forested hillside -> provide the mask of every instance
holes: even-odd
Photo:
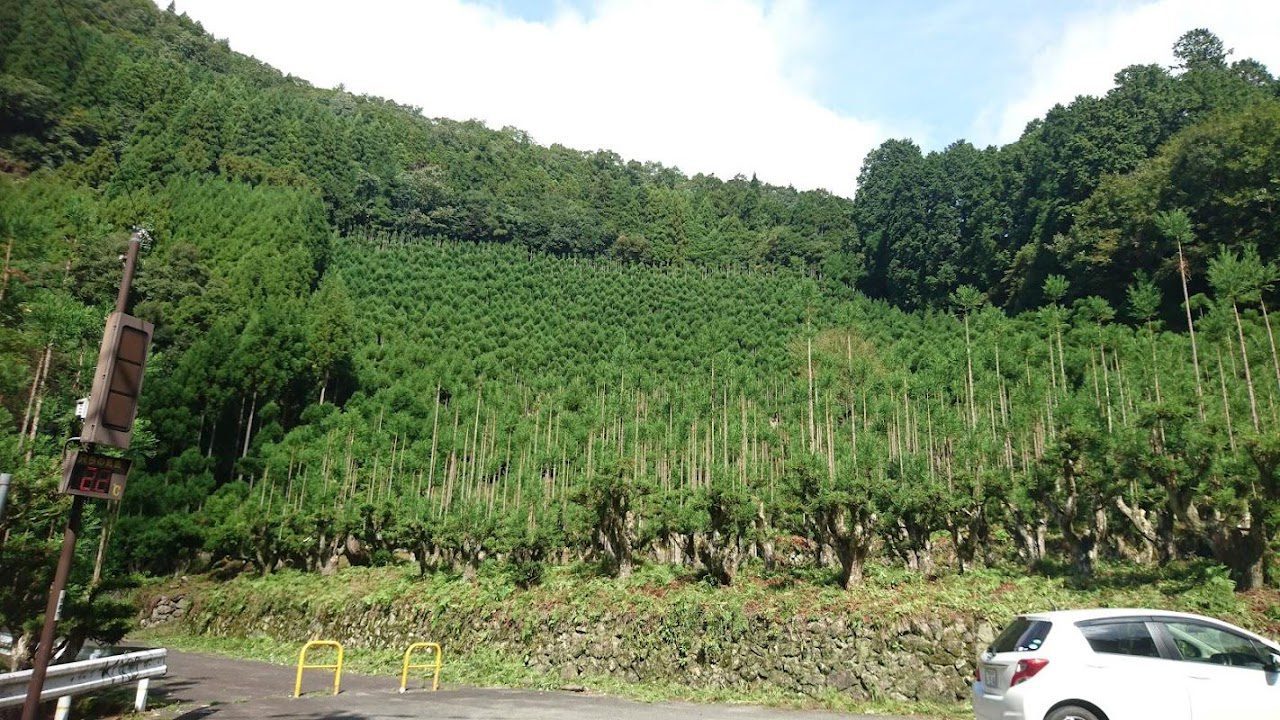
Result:
[[[940,152],[925,154],[910,140],[889,140],[869,155],[862,166],[854,207],[865,274],[858,287],[904,307],[944,307],[949,293],[964,282],[988,290],[996,303],[1018,312],[1051,301],[1041,290],[1049,274],[1062,274],[1071,282],[1071,298],[1097,294],[1116,305],[1123,301],[1124,287],[1141,271],[1153,276],[1171,300],[1163,307],[1173,318],[1178,284],[1175,241],[1156,223],[1159,211],[1186,210],[1197,242],[1186,242],[1192,291],[1205,290],[1207,262],[1220,248],[1256,242],[1268,260],[1276,255],[1275,178],[1280,172],[1280,84],[1256,60],[1231,58],[1220,40],[1205,29],[1186,33],[1174,48],[1179,66],[1136,65],[1117,72],[1114,88],[1103,97],[1081,97],[1030,123],[1019,140],[1006,146],[980,149],[960,140]]]
[[[1057,107],[1008,147],[980,149],[961,142],[927,155],[908,140],[888,141],[865,160],[856,199],[696,175],[599,153],[541,146],[520,131],[421,116],[414,108],[314,87],[232,52],[184,16],[158,11],[146,0],[0,0],[0,424],[0,463],[16,474],[13,504],[3,523],[3,624],[19,636],[38,612],[61,518],[54,490],[63,442],[75,434],[74,399],[87,393],[100,330],[118,278],[117,256],[133,224],[152,230],[134,293],[135,312],[158,324],[124,505],[94,508],[90,530],[111,529],[106,573],[330,567],[415,560],[424,572],[509,562],[523,582],[536,583],[544,563],[587,560],[620,575],[639,562],[679,562],[729,585],[743,563],[828,568],[848,587],[869,563],[898,563],[926,574],[1012,564],[1088,577],[1097,563],[1221,562],[1242,590],[1278,581],[1273,552],[1280,515],[1280,361],[1268,312],[1275,298],[1280,161],[1280,87],[1258,63],[1231,59],[1208,31],[1188,32],[1176,49],[1182,67],[1128,67],[1109,94]],[[124,632],[85,609],[102,590],[87,542],[76,593],[86,636]]]

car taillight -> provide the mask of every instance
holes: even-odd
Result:
[[[981,666],[979,665],[975,667],[975,672],[974,677],[975,681],[979,682],[983,681],[982,680]]]
[[[1046,659],[1027,659],[1018,661],[1014,673],[1010,683],[1010,687],[1015,686],[1032,678],[1042,670],[1050,662]]]

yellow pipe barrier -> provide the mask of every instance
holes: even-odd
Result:
[[[341,673],[343,664],[343,648],[341,644],[335,641],[325,641],[321,640],[307,642],[300,651],[295,682],[294,698],[300,697],[303,669],[334,669],[333,692],[334,696],[339,693]],[[333,647],[337,649],[337,657],[336,664],[305,664],[307,652],[314,647]]]
[[[413,669],[434,668],[434,673],[432,687],[432,691],[438,690],[439,680],[442,664],[442,649],[440,644],[432,642],[412,643],[405,652],[404,657],[399,692],[402,693],[406,692],[408,670]],[[434,662],[425,664],[409,664],[413,651],[422,648],[434,648]]]

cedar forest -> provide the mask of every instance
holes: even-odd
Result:
[[[424,117],[413,107],[313,86],[232,51],[187,17],[140,0],[0,0],[0,468],[15,474],[9,510],[0,523],[0,628],[30,640],[56,556],[67,501],[56,493],[63,444],[77,432],[74,399],[86,395],[130,227],[147,226],[155,240],[141,257],[132,312],[157,323],[124,502],[92,505],[67,608],[72,642],[121,636],[130,612],[114,592],[136,573],[326,571],[338,566],[415,562],[423,572],[473,573],[484,562],[510,563],[517,583],[536,584],[546,563],[591,562],[601,573],[627,575],[637,563],[681,563],[726,586],[745,564],[830,567],[832,582],[855,586],[869,563],[900,564],[925,575],[995,565],[1088,577],[1099,563],[1157,564],[1200,558],[1223,565],[1240,591],[1280,583],[1280,360],[1272,317],[1280,282],[1280,85],[1259,62],[1234,56],[1210,30],[1191,29],[1176,44],[1177,65],[1122,68],[1111,92],[1056,106],[1007,146],[979,148],[961,140],[928,154],[908,139],[887,140],[864,160],[855,199],[735,178],[724,180],[598,152],[541,146],[521,130]]]

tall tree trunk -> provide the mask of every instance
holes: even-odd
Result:
[[[242,459],[247,456],[249,449],[252,435],[256,409],[256,402],[258,394],[255,389],[252,399],[248,415],[247,422],[245,423],[243,439],[240,457]],[[237,476],[237,480],[243,479],[243,470]],[[243,409],[243,397],[242,399],[242,411]]]
[[[1280,355],[1278,355],[1272,327],[1269,321],[1269,315],[1265,301],[1260,301],[1261,309],[1268,337],[1270,350],[1277,382],[1277,387],[1280,388]]]
[[[244,412],[245,406],[244,397],[241,395],[241,404],[238,411],[236,429],[232,439],[232,453],[236,452],[238,450],[234,446],[234,442],[239,442],[241,437],[244,426]]]
[[[839,506],[824,512],[823,527],[817,535],[824,538],[819,547],[831,547],[840,564],[840,586],[846,590],[861,582],[866,559],[869,553],[874,536],[875,515],[863,515],[858,510]]]
[[[259,393],[255,389],[251,402],[244,435],[241,456],[241,458],[246,457],[249,449],[252,436],[256,410],[256,401]]]
[[[866,544],[859,542],[856,538],[849,536],[838,540],[835,544],[835,551],[841,566],[840,584],[843,589],[849,590],[863,581],[865,563],[869,550]]]
[[[1110,378],[1104,346],[1099,344],[1099,358],[1103,376],[1103,383],[1105,402],[1105,411],[1108,433],[1113,433],[1113,421],[1112,402],[1110,390]]]
[[[108,512],[104,514],[100,535],[100,540],[95,560],[91,583],[94,587],[100,583],[109,538],[120,511],[120,503],[112,500],[109,504]]]
[[[971,429],[976,428],[977,420],[974,394],[973,366],[972,359],[970,329],[968,312],[964,316],[964,324],[966,347],[967,377],[967,395]]]
[[[1157,404],[1162,404],[1160,376],[1158,365],[1158,357],[1156,351],[1155,334],[1150,322],[1147,323],[1149,344],[1151,355],[1151,368],[1154,380],[1154,387]],[[1280,372],[1278,372],[1278,382],[1280,382]]]
[[[1179,240],[1178,245],[1179,271],[1184,299],[1184,305],[1192,351],[1193,367],[1199,415],[1202,422],[1205,418],[1204,402],[1200,368],[1198,358],[1198,350],[1193,320],[1190,307],[1187,277],[1187,269],[1182,244]]]
[[[1097,557],[1098,538],[1094,532],[1085,532],[1070,538],[1072,562],[1075,573],[1081,577],[1089,578],[1093,576]]]
[[[1265,586],[1265,569],[1269,543],[1265,525],[1254,512],[1249,512],[1241,523],[1220,522],[1213,534],[1212,542],[1215,558],[1220,562],[1227,565],[1239,591],[1253,590]]]
[[[40,377],[38,389],[35,399],[35,404],[28,431],[26,452],[24,462],[29,463],[33,457],[35,441],[41,416],[51,362],[52,343],[49,343],[46,348],[43,366],[43,372]]]
[[[1045,557],[1045,547],[1044,538],[1046,534],[1047,524],[1043,518],[1031,518],[1009,505],[1010,527],[1018,541],[1018,553],[1023,559],[1027,566],[1032,568]]]
[[[754,520],[756,538],[757,554],[764,564],[766,568],[772,570],[775,566],[775,547],[772,529],[765,508],[764,501],[757,502],[755,522]]]
[[[25,412],[19,434],[19,447],[24,445],[35,404],[35,400],[39,393],[39,388],[51,358],[52,342],[45,345],[44,352],[40,354],[32,380]]]
[[[811,452],[814,451],[816,444],[816,433],[814,399],[814,383],[812,353],[812,339],[807,340],[807,367],[808,395],[807,399],[808,405],[808,448]]]
[[[1150,563],[1156,556],[1158,550],[1162,555],[1164,550],[1159,547],[1161,541],[1158,523],[1153,523],[1149,517],[1150,513],[1135,501],[1133,505],[1129,505],[1122,497],[1117,496],[1114,501],[1117,508],[1124,517],[1130,521],[1133,531],[1136,536],[1141,547],[1141,551],[1126,552],[1122,547],[1121,554],[1130,560],[1142,564]]]
[[[1047,342],[1049,353],[1048,361],[1049,365],[1051,385],[1051,395],[1057,396],[1058,392],[1058,377],[1057,366],[1054,357],[1055,355],[1053,337],[1049,337]],[[1028,378],[1028,385],[1030,382],[1030,378]]]
[[[1060,378],[1060,390],[1065,396],[1068,390],[1067,381],[1065,374],[1065,364],[1062,340],[1061,323],[1055,314],[1055,330],[1058,353],[1058,359]]]
[[[1229,440],[1229,445],[1233,453],[1236,449],[1236,446],[1232,421],[1229,402],[1225,380],[1225,374],[1220,349],[1217,354],[1222,402]]]
[[[1176,513],[1171,509],[1167,508],[1164,512],[1160,513],[1157,518],[1157,543],[1158,559],[1161,564],[1172,562],[1177,558],[1176,529]]]
[[[3,269],[0,273],[0,301],[2,303],[7,292],[7,287],[11,273],[10,266],[11,252],[13,247],[14,239],[10,237],[6,246],[6,250]]]
[[[1250,406],[1252,421],[1255,433],[1260,431],[1260,425],[1255,394],[1242,324],[1237,304],[1232,302],[1233,313],[1238,333],[1238,337]]]
[[[439,403],[440,391],[440,386],[438,382],[434,399],[433,421],[431,447],[429,462],[428,477],[427,487],[429,494],[434,486],[434,477],[436,469],[436,460],[438,444],[438,436],[440,401]],[[536,444],[537,434],[536,429],[534,435]]]

